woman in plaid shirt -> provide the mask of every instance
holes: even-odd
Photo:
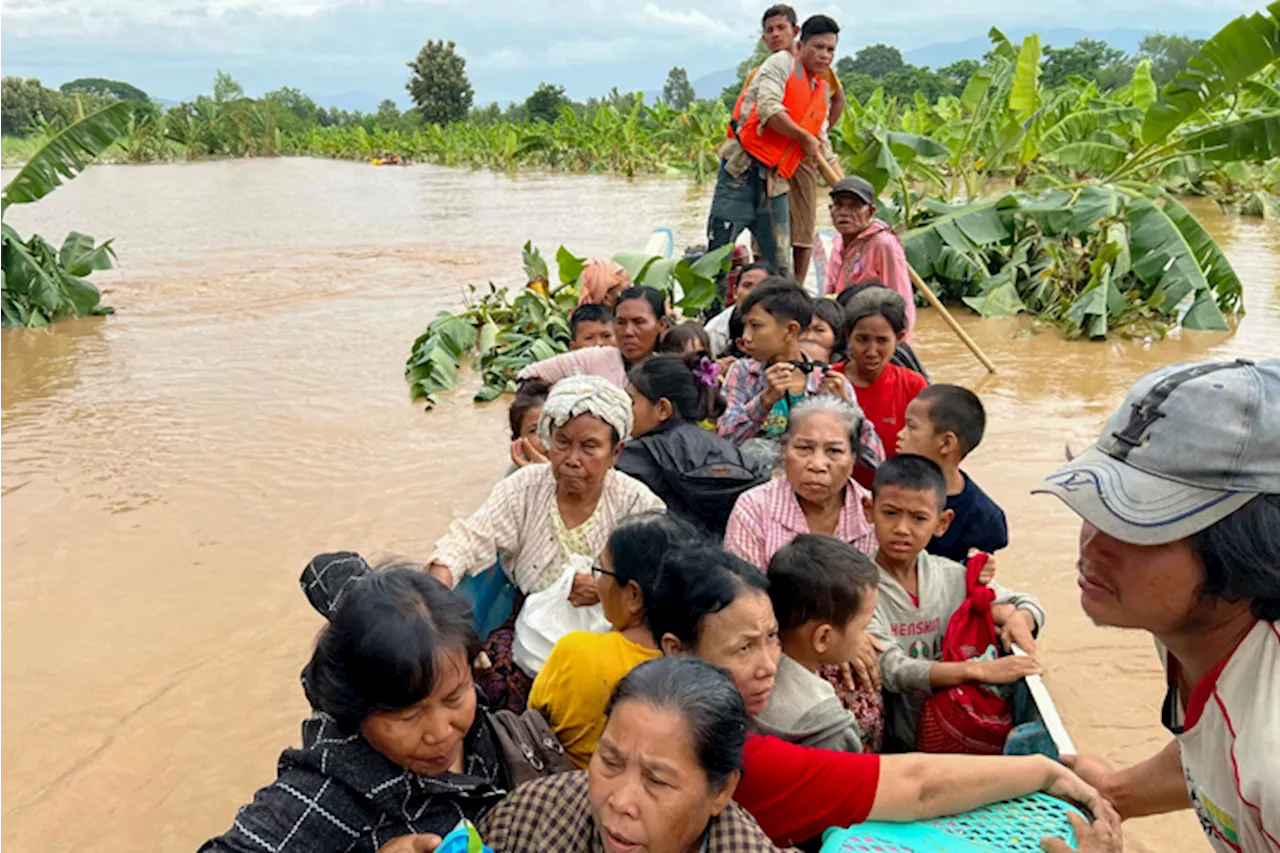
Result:
[[[501,801],[513,785],[493,725],[479,703],[471,672],[479,647],[468,606],[415,565],[373,571],[357,553],[340,553],[317,556],[304,571],[301,584],[311,604],[329,620],[303,673],[304,690],[315,713],[302,725],[302,745],[281,753],[276,781],[258,791],[252,802],[240,808],[227,832],[204,843],[200,853],[375,853],[387,843],[408,836],[445,835],[463,818],[478,820]]]
[[[725,671],[694,658],[665,658],[642,663],[619,682],[609,705],[604,731],[587,770],[538,779],[521,787],[487,816],[479,828],[487,846],[501,853],[530,853],[553,850],[562,853],[776,853],[777,849],[746,810],[732,800],[742,773],[743,748],[747,738],[748,718],[745,701]]]

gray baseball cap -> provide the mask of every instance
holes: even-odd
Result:
[[[1186,538],[1218,522],[1260,494],[1280,494],[1280,359],[1259,361],[1211,362],[1174,365],[1151,372],[1137,381],[1119,410],[1108,420],[1097,442],[1044,481],[1034,492],[1054,494],[1091,525],[1125,543],[1156,546]]]
[[[855,175],[840,179],[831,187],[830,194],[831,198],[841,194],[851,194],[868,204],[876,204],[876,195],[873,185],[864,178]]]

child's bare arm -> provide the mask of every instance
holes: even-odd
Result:
[[[930,672],[930,686],[937,688],[946,688],[969,682],[988,684],[1006,684],[1015,682],[1029,675],[1039,674],[1040,668],[1033,658],[1013,656],[987,661],[945,662],[933,663]]]

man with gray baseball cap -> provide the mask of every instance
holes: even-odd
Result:
[[[1221,853],[1280,852],[1280,626],[1280,407],[1280,360],[1232,362],[1173,365],[1140,378],[1095,444],[1046,479],[1036,491],[1056,495],[1083,519],[1078,566],[1082,608],[1096,624],[1147,630],[1158,640],[1169,681],[1162,719],[1175,738],[1157,755],[1128,769],[1114,770],[1098,757],[1069,757],[1066,763],[1113,801],[1124,818],[1193,807],[1212,846]]]
[[[876,217],[876,193],[872,183],[855,174],[841,179],[831,187],[829,212],[837,233],[833,240],[830,258],[823,276],[823,294],[833,296],[858,284],[873,283],[881,284],[899,293],[907,304],[907,328],[906,341],[910,341],[915,321],[914,294],[907,261],[901,242],[888,224]]]

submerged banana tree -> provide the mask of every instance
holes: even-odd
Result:
[[[528,284],[512,295],[507,288],[500,288],[490,282],[485,290],[470,284],[466,293],[467,308],[460,313],[441,311],[414,343],[404,371],[414,400],[423,400],[429,410],[439,403],[441,393],[454,389],[460,381],[460,363],[470,356],[483,381],[474,399],[485,403],[516,389],[516,377],[522,368],[568,349],[571,337],[567,318],[577,304],[577,284],[587,261],[561,246],[556,253],[556,284],[551,284],[548,263],[530,241],[523,246],[523,264]],[[657,287],[675,304],[690,312],[710,305],[716,296],[716,278],[727,269],[733,244],[693,259],[663,257],[633,252],[620,252],[612,258],[627,270],[633,283]]]
[[[1167,192],[1212,174],[1218,182],[1250,179],[1249,163],[1275,163],[1280,156],[1280,90],[1275,84],[1280,53],[1280,2],[1266,11],[1235,19],[1210,39],[1168,86],[1157,92],[1148,62],[1140,63],[1128,85],[1102,94],[1094,82],[1077,78],[1055,91],[1038,86],[1040,43],[1034,35],[1016,46],[995,29],[990,63],[972,77],[961,97],[905,107],[900,125],[914,134],[867,122],[868,109],[852,110],[833,136],[848,168],[881,188],[891,186],[909,260],[921,275],[933,278],[945,298],[961,299],[985,316],[1008,316],[1025,311],[1061,325],[1071,336],[1105,337],[1110,330],[1160,334],[1173,325],[1200,330],[1228,330],[1227,315],[1243,313],[1242,286],[1226,257],[1195,216]],[[983,197],[992,178],[1011,180],[1015,188],[993,198]]]
[[[111,309],[100,306],[101,293],[86,278],[95,270],[110,269],[114,253],[108,241],[96,246],[93,237],[73,232],[66,237],[58,251],[37,234],[25,241],[6,221],[0,225],[0,256],[3,270],[0,285],[3,292],[0,307],[4,327],[40,327],[62,317],[110,313]],[[128,136],[136,105],[120,101],[76,121],[49,139],[4,187],[0,200],[0,219],[12,204],[31,203],[49,194],[66,180],[72,179],[107,148]]]

